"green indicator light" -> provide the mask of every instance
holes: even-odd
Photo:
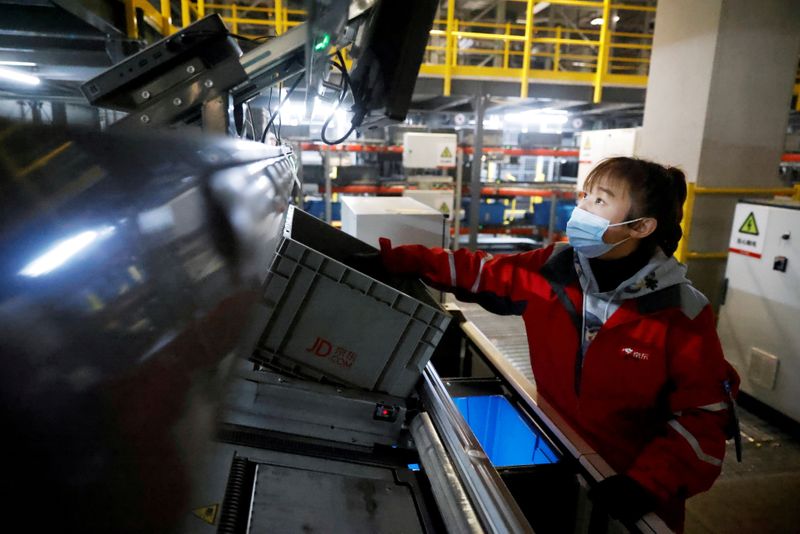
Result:
[[[325,50],[328,46],[330,42],[330,35],[326,33],[324,33],[320,41],[314,46],[314,50],[316,51],[320,51]]]

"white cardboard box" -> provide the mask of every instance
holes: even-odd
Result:
[[[420,244],[430,247],[442,247],[444,243],[445,217],[441,212],[409,197],[350,197],[342,196],[342,230],[347,233],[377,248],[379,247],[379,237],[386,237],[391,239],[393,245],[412,244]]]
[[[438,189],[425,190],[423,189],[407,189],[403,192],[403,196],[411,198],[437,210],[449,218],[453,210],[454,194],[454,190]]]

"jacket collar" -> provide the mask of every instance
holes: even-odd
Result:
[[[682,304],[680,285],[673,285],[665,288],[638,296],[627,305],[622,305],[618,311],[610,318],[608,326],[620,324],[641,318],[641,316],[657,313],[672,308],[680,308]],[[570,246],[563,244],[560,248],[557,244],[555,249],[540,271],[540,275],[550,282],[565,286],[576,284],[580,289],[579,277],[575,267],[575,256],[574,249]]]
[[[568,245],[562,245],[556,244],[553,252],[540,270],[540,275],[550,282],[559,284],[565,286],[578,282],[578,275],[574,266],[574,249]]]
[[[623,301],[620,306],[604,325],[606,329],[630,322],[642,319],[643,316],[651,315],[671,309],[682,309],[681,291],[679,286],[671,286],[659,291],[642,296],[632,300]]]

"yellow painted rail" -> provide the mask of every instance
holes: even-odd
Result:
[[[655,7],[613,2],[609,0],[548,0],[550,4],[575,7],[602,14],[602,23],[595,29],[580,29],[539,24],[534,15],[534,7],[545,0],[509,0],[526,4],[525,24],[458,20],[456,16],[457,0],[442,0],[446,5],[446,19],[435,20],[420,72],[421,76],[443,78],[442,94],[451,95],[453,79],[461,78],[506,80],[519,83],[519,97],[536,96],[528,94],[530,81],[590,85],[593,89],[593,103],[602,101],[604,88],[611,86],[646,87],[653,33],[621,32],[613,31],[608,24],[612,10],[623,12],[655,12]],[[134,39],[140,36],[139,20],[163,35],[168,35],[198,19],[213,13],[219,14],[234,34],[251,38],[261,38],[279,35],[304,21],[307,14],[304,10],[287,8],[284,0],[266,0],[265,5],[249,6],[243,4],[186,0],[125,0],[127,34]],[[800,77],[793,92],[800,97]],[[796,109],[800,112],[800,98],[796,98]]]
[[[688,250],[688,241],[691,234],[695,201],[697,195],[730,196],[738,196],[742,195],[753,196],[773,196],[778,195],[791,196],[796,200],[800,201],[800,184],[796,184],[793,188],[721,188],[699,187],[694,183],[688,183],[687,188],[687,197],[683,209],[684,216],[681,225],[683,235],[678,245],[675,255],[678,261],[684,262],[688,260],[718,260],[727,258],[727,252],[697,252]]]
[[[586,84],[594,86],[594,102],[601,101],[603,85],[645,86],[653,34],[609,31],[605,19],[599,29],[577,29],[536,24],[533,7],[542,0],[514,0],[526,3],[526,24],[498,23],[482,21],[462,21],[455,18],[456,0],[447,0],[447,19],[435,21],[420,75],[443,78],[443,95],[450,95],[454,78],[487,78],[518,81],[520,97],[527,97],[530,80]],[[307,14],[304,10],[286,8],[283,0],[273,0],[267,5],[253,6],[185,0],[125,0],[128,36],[139,38],[139,19],[163,35],[168,35],[204,16],[218,13],[233,33],[246,38],[260,38],[279,35],[302,22]],[[561,0],[553,3],[588,8],[652,11],[656,8],[623,4],[612,4],[610,0],[590,1]],[[544,69],[536,66],[536,58],[547,60],[548,66]],[[177,27],[173,15],[181,17]]]

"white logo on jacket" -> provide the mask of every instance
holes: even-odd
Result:
[[[622,353],[624,354],[626,359],[633,359],[645,361],[649,359],[650,355],[649,353],[637,351],[630,347],[622,348]]]

